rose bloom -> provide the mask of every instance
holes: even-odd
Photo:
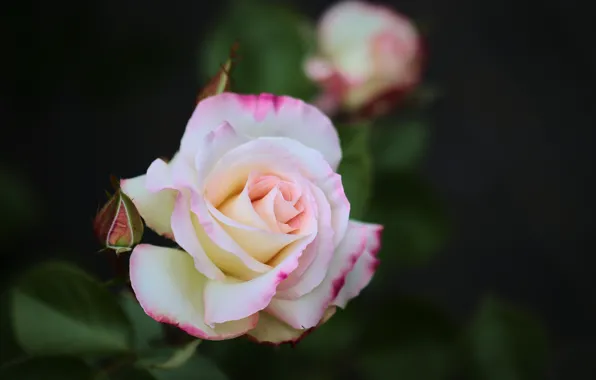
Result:
[[[247,334],[256,341],[274,343],[295,342],[307,332],[326,321],[338,307],[342,308],[368,284],[379,262],[375,256],[380,246],[381,226],[349,220],[350,204],[345,195],[340,175],[336,173],[342,154],[337,134],[329,118],[316,108],[297,99],[263,94],[257,96],[222,93],[199,102],[188,123],[178,152],[168,164],[159,158],[150,165],[145,175],[122,181],[121,186],[134,202],[149,228],[175,241],[179,248],[168,248],[144,244],[135,247],[130,259],[130,281],[137,299],[147,314],[157,321],[173,324],[190,334],[203,339],[220,340]]]
[[[408,19],[389,8],[357,1],[344,1],[336,4],[326,11],[318,25],[318,54],[307,59],[305,63],[306,75],[323,87],[324,94],[318,101],[321,107],[329,112],[339,107],[349,112],[380,113],[390,107],[418,83],[420,75],[421,59],[421,45],[418,33],[414,26]]]

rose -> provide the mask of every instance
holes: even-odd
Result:
[[[369,283],[379,261],[375,256],[380,244],[381,226],[348,220],[350,205],[344,193],[340,175],[335,172],[342,156],[337,134],[330,120],[316,108],[296,99],[263,94],[258,96],[224,93],[201,100],[189,121],[178,152],[169,164],[158,158],[149,167],[146,175],[122,181],[120,185],[133,201],[148,227],[176,242],[181,249],[167,248],[143,244],[135,247],[130,259],[130,281],[137,299],[147,314],[158,321],[176,325],[190,334],[204,339],[221,340],[246,334],[258,341],[277,343],[296,341],[308,331],[326,321],[338,306],[342,308]]]
[[[421,45],[417,31],[411,22],[391,9],[376,5],[355,1],[344,1],[333,6],[325,12],[318,25],[318,43],[319,53],[307,59],[305,63],[305,69],[307,76],[322,86],[325,94],[316,102],[329,112],[333,112],[335,108],[340,107],[351,113],[357,111],[376,114],[383,112],[397,101],[418,82],[420,74]]]

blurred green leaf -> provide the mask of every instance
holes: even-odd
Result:
[[[421,119],[402,120],[392,117],[383,119],[372,126],[372,145],[374,158],[377,170],[379,169],[388,171],[405,170],[416,168],[426,153],[429,139],[429,130],[428,125]]]
[[[196,339],[178,348],[167,347],[152,351],[149,356],[141,359],[138,364],[144,367],[155,369],[160,369],[169,370],[183,366],[196,353],[196,349],[202,341],[200,339]]]
[[[137,351],[143,351],[149,349],[157,343],[161,341],[163,337],[163,326],[145,313],[133,294],[129,292],[122,292],[120,299],[120,303],[122,308],[126,314],[132,325],[134,337],[134,346]]]
[[[0,368],[0,377],[5,380],[92,380],[93,376],[93,370],[82,360],[77,358],[67,357],[37,357],[8,366]]]
[[[66,354],[79,355],[106,354],[124,352],[131,348],[132,340],[132,327],[116,298],[94,279],[79,269],[67,263],[57,262],[46,262],[26,272],[11,292],[12,320],[17,340],[22,348],[30,355],[55,355]]]
[[[370,125],[363,123],[364,124],[338,126],[338,131],[343,152],[343,157],[337,172],[342,176],[342,183],[347,197],[351,205],[350,219],[358,219],[362,218],[367,209],[370,196],[373,177],[373,162],[369,151]]]
[[[92,380],[159,380],[148,371],[148,370],[131,366],[122,368],[118,368],[110,373],[108,374],[102,374],[101,378],[99,376]]]
[[[272,378],[277,370],[288,362],[284,356],[280,357],[282,351],[282,347],[273,347],[266,345],[257,344],[244,338],[237,338],[232,340],[220,341],[204,341],[201,345],[200,353],[214,360],[230,379],[243,379],[248,373],[253,378]]]
[[[238,54],[239,58],[232,74],[232,91],[242,93],[255,93],[268,92],[280,95],[284,94],[304,99],[308,99],[315,94],[316,88],[305,76],[302,65],[309,48],[308,34],[309,24],[307,19],[273,1],[258,0],[250,1],[237,0],[230,1],[224,14],[212,27],[212,33],[208,35],[204,42],[200,60],[203,64],[201,78],[209,78],[218,72],[228,55],[230,47],[235,42],[239,43]]]
[[[302,354],[315,357],[320,361],[324,362],[337,357],[350,350],[356,345],[362,326],[357,323],[351,317],[353,314],[339,311],[331,319],[304,338],[297,345],[295,349],[292,349],[292,354]]]
[[[367,320],[362,339],[358,343],[360,349],[359,360],[357,365],[364,378],[373,380],[394,378],[402,380],[437,380],[449,378],[454,370],[453,359],[453,354],[459,327],[444,312],[434,305],[422,300],[408,296],[393,295],[389,301],[376,308],[370,307],[360,311]]]
[[[469,368],[472,380],[523,380],[544,379],[546,375],[546,367],[548,359],[548,341],[545,330],[539,321],[530,314],[516,309],[511,306],[496,299],[489,297],[483,301],[466,333],[464,341],[471,361]]]
[[[39,215],[40,206],[39,202],[34,193],[31,185],[14,171],[6,167],[0,166],[0,209],[2,214],[0,218],[0,239],[12,235],[15,231],[28,228],[35,224]]]
[[[224,373],[220,370],[214,362],[207,358],[195,354],[187,359],[182,366],[174,368],[157,368],[153,367],[148,369],[148,372],[152,374],[157,380],[226,380],[227,378]],[[177,354],[171,352],[170,357]]]
[[[446,241],[449,232],[448,221],[443,204],[429,185],[414,173],[402,172],[375,176],[374,193],[366,219],[384,225],[383,238],[383,246],[379,256],[384,263],[379,268],[376,277],[391,276],[397,265],[421,265],[427,263],[441,248]]]
[[[0,365],[7,362],[23,357],[25,354],[19,346],[18,346],[13,329],[10,311],[10,292],[3,290],[0,294]]]

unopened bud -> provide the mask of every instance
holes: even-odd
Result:
[[[230,90],[230,74],[235,57],[235,53],[238,47],[237,42],[231,47],[228,59],[216,74],[207,84],[201,91],[197,99],[197,103],[208,97],[216,95]]]
[[[130,251],[132,247],[140,242],[144,231],[144,226],[140,215],[130,198],[118,188],[115,193],[96,215],[93,225],[95,234],[100,241],[106,248],[114,250],[118,254]]]

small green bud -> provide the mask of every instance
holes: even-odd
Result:
[[[144,230],[144,224],[138,211],[130,198],[118,188],[115,193],[97,214],[94,220],[93,226],[95,234],[104,247],[113,250],[118,254],[131,251],[133,247],[141,241]]]
[[[197,98],[197,104],[204,99],[208,97],[216,95],[230,90],[230,80],[231,82],[230,74],[236,55],[236,51],[238,47],[237,42],[231,47],[228,59],[216,74],[207,84],[201,91]]]

